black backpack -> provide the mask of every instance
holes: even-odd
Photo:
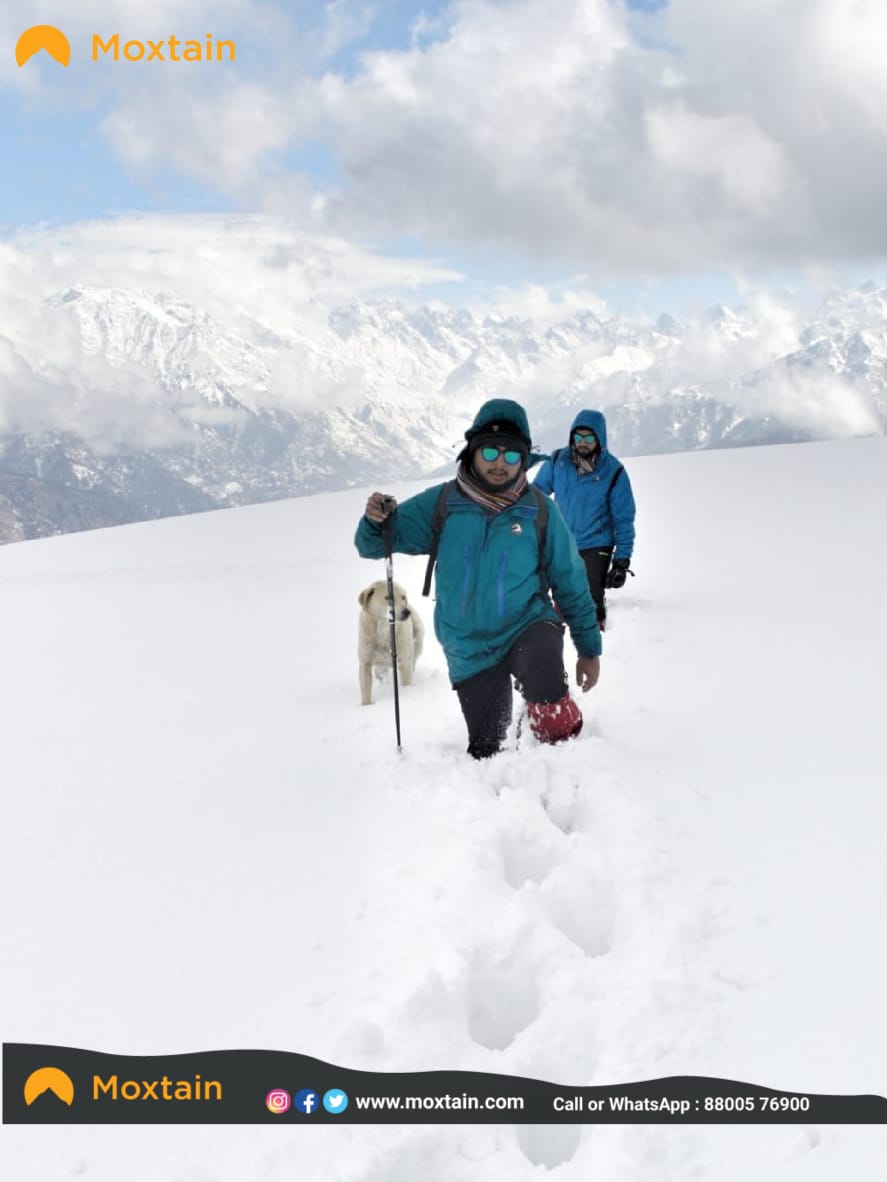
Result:
[[[442,486],[432,516],[431,527],[432,535],[422,595],[427,597],[429,595],[433,570],[437,556],[441,534],[449,513],[449,495],[457,485],[457,480],[451,480]],[[543,570],[544,552],[547,530],[549,505],[547,497],[532,484],[529,488],[535,499],[538,511],[535,520],[537,535],[538,552],[540,557],[540,576],[543,596],[548,597],[548,584]]]

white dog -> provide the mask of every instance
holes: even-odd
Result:
[[[372,673],[381,678],[385,670],[391,669],[390,634],[387,594],[387,582],[380,579],[359,593],[358,599],[362,609],[359,618],[359,680],[362,705],[372,704]],[[406,592],[396,581],[393,585],[397,664],[399,683],[411,685],[416,660],[422,651],[424,627],[418,613],[408,604]]]

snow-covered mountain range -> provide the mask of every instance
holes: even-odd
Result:
[[[576,409],[593,404],[609,416],[611,448],[621,456],[884,433],[887,422],[887,288],[870,285],[834,293],[804,322],[772,303],[737,309],[718,306],[696,321],[682,323],[666,313],[650,324],[585,309],[546,327],[519,318],[478,318],[465,309],[358,299],[311,318],[270,318],[239,307],[225,315],[170,292],[74,285],[43,300],[40,341],[0,338],[0,540],[7,541],[425,475],[451,466],[464,428],[483,399],[497,395],[516,397],[528,407],[538,446],[546,450],[563,442]]]

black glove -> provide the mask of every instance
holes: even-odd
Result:
[[[629,569],[631,560],[628,558],[618,558],[613,560],[609,571],[605,581],[605,587],[616,589],[620,588],[625,584],[627,575],[630,574],[634,578],[634,572]]]
[[[365,515],[368,520],[376,524],[383,524],[394,513],[397,507],[397,502],[395,498],[375,491],[369,498],[366,505]]]

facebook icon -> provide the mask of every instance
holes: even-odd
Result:
[[[306,1115],[310,1115],[316,1110],[318,1103],[318,1093],[310,1089],[302,1089],[293,1096],[293,1105],[296,1110]]]

